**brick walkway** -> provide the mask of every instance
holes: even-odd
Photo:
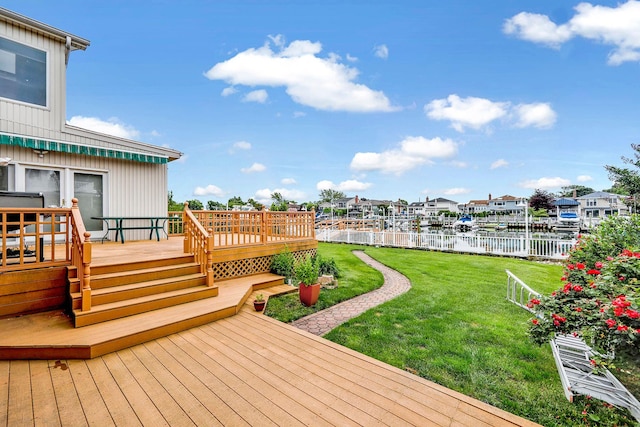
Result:
[[[298,328],[316,335],[323,335],[348,320],[359,315],[369,309],[385,302],[409,290],[411,286],[410,282],[406,277],[394,270],[389,268],[373,259],[360,250],[352,252],[364,262],[374,268],[382,272],[384,279],[384,283],[382,287],[376,290],[351,299],[293,322],[292,325]]]

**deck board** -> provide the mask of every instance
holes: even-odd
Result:
[[[6,408],[6,421],[3,425],[34,425],[46,414],[59,416],[61,425],[222,425],[226,426],[311,425],[334,425],[505,426],[535,426],[533,423],[323,339],[257,313],[246,304],[238,315],[89,360],[0,361],[0,409]],[[48,406],[46,400],[55,401],[55,409]]]

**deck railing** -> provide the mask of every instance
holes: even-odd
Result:
[[[380,232],[348,230],[325,229],[316,231],[318,241],[360,244],[376,246],[386,246],[481,254],[557,260],[561,260],[567,257],[570,250],[577,242],[573,239],[526,238],[521,236],[513,237],[506,237],[486,236],[470,234],[422,234],[414,232],[392,232],[388,231]]]
[[[71,260],[71,245],[69,234],[72,228],[71,209],[65,208],[0,208],[0,248],[1,266],[4,271],[21,270],[64,265],[68,265]]]
[[[91,310],[92,303],[90,281],[90,268],[92,253],[92,248],[90,240],[90,234],[86,229],[82,219],[78,205],[78,199],[73,198],[71,212],[71,227],[70,231],[71,237],[71,264],[75,267],[81,295],[81,302],[82,311],[87,311]]]
[[[201,273],[206,275],[207,286],[213,286],[213,275],[212,262],[214,241],[212,229],[205,230],[205,229],[198,219],[185,203],[185,208],[183,212],[182,223],[182,227],[184,235],[184,253],[193,254],[196,262],[200,265]]]
[[[214,248],[237,246],[258,245],[273,242],[300,239],[315,239],[314,212],[283,212],[261,211],[190,211],[194,217],[206,230],[210,229],[214,239]],[[169,223],[169,235],[178,235],[186,232],[185,224],[173,219]],[[184,214],[171,211],[168,216],[177,218],[177,214]]]

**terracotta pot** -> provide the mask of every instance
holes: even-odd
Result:
[[[266,302],[267,301],[254,301],[254,309],[257,311],[261,311],[264,309]]]
[[[320,291],[320,284],[318,283],[311,285],[305,285],[301,283],[299,285],[299,295],[301,303],[306,306],[310,306],[315,305],[319,297]]]

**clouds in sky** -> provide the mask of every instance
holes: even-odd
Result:
[[[435,159],[450,158],[456,155],[458,148],[458,144],[452,140],[438,138],[428,139],[421,136],[414,137],[410,135],[400,142],[396,148],[378,153],[374,152],[359,152],[354,155],[350,165],[351,169],[359,172],[376,171],[384,173],[391,173],[399,175],[423,164],[432,164]]]
[[[374,55],[379,58],[384,59],[388,59],[389,53],[388,47],[384,44],[376,46],[375,45],[374,51]]]
[[[617,65],[630,61],[640,61],[640,1],[631,0],[613,7],[594,5],[586,2],[580,3],[575,7],[575,14],[566,24],[555,24],[548,16],[534,13],[522,12],[506,20],[503,26],[504,33],[509,34],[521,39],[557,48],[574,37],[581,37],[605,44],[613,47],[608,58],[608,64]]]
[[[428,118],[435,120],[447,120],[451,122],[451,126],[458,132],[464,132],[467,127],[478,130],[482,129],[498,119],[513,120],[513,126],[522,128],[526,127],[549,128],[555,123],[557,115],[548,103],[519,104],[514,106],[509,102],[498,102],[483,98],[473,97],[462,98],[455,94],[451,94],[445,99],[436,99],[425,105],[424,110]]]
[[[571,181],[567,179],[559,177],[543,177],[538,179],[532,180],[527,180],[520,183],[520,187],[533,190],[538,189],[548,190],[559,189],[563,187],[571,185]]]
[[[366,112],[388,112],[397,110],[383,93],[356,82],[359,71],[340,62],[340,56],[331,53],[325,57],[318,56],[322,50],[322,43],[305,40],[295,40],[286,46],[283,35],[270,36],[270,40],[261,47],[248,49],[239,53],[227,60],[216,64],[204,74],[210,80],[222,80],[231,85],[279,87],[284,87],[286,92],[294,102],[320,110],[333,111]],[[259,89],[244,96],[244,101],[265,102],[267,98],[267,90]],[[223,90],[223,96],[231,95],[230,91]]]
[[[196,196],[213,196],[218,198],[222,198],[226,195],[224,191],[220,188],[214,185],[208,185],[205,187],[201,187],[199,186],[195,188],[193,194]]]
[[[508,166],[509,164],[506,160],[502,159],[499,159],[495,161],[490,165],[490,169],[496,169]]]
[[[259,90],[251,91],[244,96],[242,100],[245,102],[253,102],[260,103],[264,104],[268,98],[268,94],[266,90],[262,89]]]
[[[370,183],[366,183],[356,180],[346,180],[337,184],[336,184],[329,180],[324,180],[317,183],[316,187],[318,191],[327,190],[329,189],[339,191],[345,192],[359,191],[363,191],[371,187],[373,185]]]
[[[241,172],[246,174],[251,173],[262,172],[266,170],[266,166],[260,163],[256,163],[258,162],[252,164],[249,168],[241,168]]]
[[[117,118],[111,118],[106,121],[95,117],[72,116],[68,121],[68,124],[97,132],[127,139],[135,139],[140,136],[140,132],[133,127],[120,122]]]

